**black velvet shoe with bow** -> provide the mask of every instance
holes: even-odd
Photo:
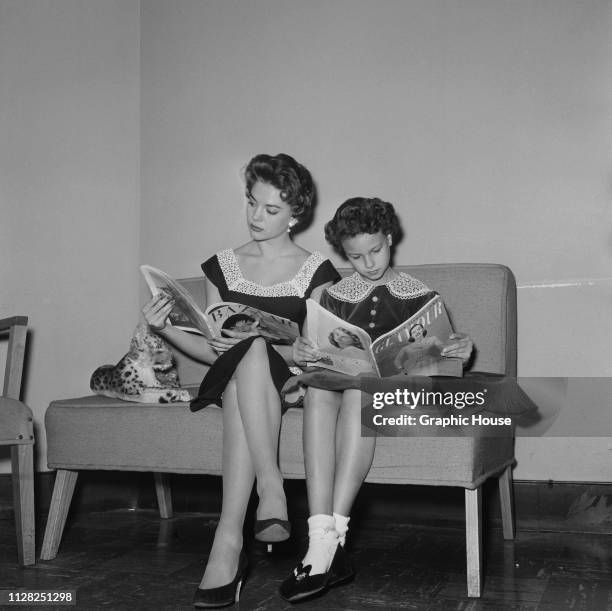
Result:
[[[354,573],[343,547],[338,544],[330,567],[327,572],[310,576],[311,565],[303,566],[301,562],[294,570],[293,574],[282,583],[279,589],[280,596],[285,600],[291,603],[296,603],[323,593],[332,586],[347,582],[354,577]]]

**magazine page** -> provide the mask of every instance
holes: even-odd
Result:
[[[213,304],[207,308],[205,313],[213,335],[217,337],[223,335],[223,330],[229,329],[238,331],[256,329],[265,339],[274,344],[291,345],[300,336],[299,326],[294,322],[290,320],[253,307],[231,302],[224,302]]]
[[[360,328],[350,324],[328,311],[310,298],[307,302],[307,315],[304,335],[315,344],[322,358],[311,364],[317,366],[352,375],[367,372],[375,372],[375,368],[370,352],[371,341],[368,334]]]
[[[193,298],[185,289],[166,273],[152,266],[142,265],[140,269],[153,296],[163,291],[170,295],[174,301],[174,305],[169,315],[169,323],[178,328],[186,331],[203,335],[209,338],[213,336],[205,316]]]
[[[425,376],[440,375],[461,377],[463,369],[461,359],[443,357],[440,353],[453,331],[446,309],[440,296],[436,296],[426,304],[408,320],[376,340],[373,344],[372,349],[380,376],[386,377],[402,373]]]

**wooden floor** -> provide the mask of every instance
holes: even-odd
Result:
[[[503,542],[500,530],[486,532],[485,581],[482,599],[466,598],[464,531],[456,525],[422,525],[369,523],[367,527],[351,530],[349,551],[359,574],[353,583],[330,590],[324,597],[295,606],[301,610],[336,609],[483,610],[612,611],[612,535],[522,532],[514,542]],[[215,517],[202,514],[181,514],[170,520],[160,520],[155,512],[147,510],[120,510],[79,514],[69,522],[57,559],[25,568],[17,567],[14,525],[9,519],[0,520],[0,588],[76,590],[77,609],[191,609],[191,597],[200,579],[215,526]],[[305,528],[299,524],[292,542],[277,547],[271,555],[253,545],[248,549],[250,571],[242,592],[239,609],[257,610],[293,608],[277,596],[278,585],[290,572],[305,542]],[[42,523],[36,539],[42,541]]]

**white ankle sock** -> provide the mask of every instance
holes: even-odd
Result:
[[[333,516],[335,523],[335,528],[338,533],[339,539],[340,544],[344,547],[346,538],[346,534],[348,530],[348,524],[350,520],[350,517],[341,515],[334,512]]]
[[[328,571],[334,556],[338,543],[338,534],[335,529],[335,521],[333,516],[324,514],[317,514],[308,518],[309,532],[309,545],[308,550],[302,562],[303,566],[311,565],[310,575],[322,574]]]

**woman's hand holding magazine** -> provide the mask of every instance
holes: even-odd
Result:
[[[143,306],[142,311],[144,317],[151,330],[158,332],[166,328],[168,317],[175,303],[171,296],[164,292],[160,292],[155,295]]]
[[[259,321],[255,320],[254,322],[243,326],[239,329],[223,329],[220,337],[209,339],[209,343],[217,353],[223,353],[235,345],[248,338],[260,336],[261,334],[258,329]]]

